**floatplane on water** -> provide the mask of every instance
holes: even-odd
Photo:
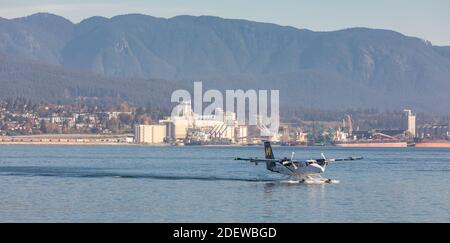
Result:
[[[338,183],[338,181],[321,177],[321,174],[325,172],[329,164],[342,161],[347,161],[362,160],[362,157],[353,157],[333,159],[327,159],[323,153],[321,155],[322,158],[318,159],[301,161],[294,160],[295,153],[292,153],[291,158],[275,159],[273,151],[270,142],[264,142],[265,155],[265,159],[251,158],[237,158],[234,160],[247,161],[256,165],[260,163],[265,163],[267,170],[277,173],[289,176],[290,180],[286,182],[295,183],[315,184],[332,183]]]

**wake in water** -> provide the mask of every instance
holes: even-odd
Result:
[[[207,176],[203,176],[173,175],[152,174],[144,173],[129,173],[113,172],[97,171],[93,172],[92,169],[68,168],[58,167],[60,168],[50,167],[45,168],[41,167],[0,167],[0,176],[13,176],[36,177],[38,176],[43,177],[57,177],[88,178],[111,178],[134,179],[145,179],[168,180],[187,180],[210,181],[235,181],[258,182],[273,182],[277,180],[269,178],[247,178],[229,177]]]
[[[152,174],[146,173],[133,173],[111,172],[99,171],[99,169],[91,168],[77,168],[55,167],[41,167],[25,166],[23,167],[0,167],[0,176],[11,176],[34,177],[40,177],[83,178],[110,178],[133,179],[143,179],[166,180],[185,180],[208,181],[232,181],[255,182],[261,182],[277,184],[336,184],[340,181],[321,181],[313,179],[290,180],[264,177],[260,176],[256,178],[224,177],[216,176],[203,176],[173,175]]]
[[[326,180],[308,179],[303,179],[301,180],[283,180],[279,181],[279,183],[284,184],[300,184],[313,185],[330,184],[339,184],[339,181],[337,180]]]

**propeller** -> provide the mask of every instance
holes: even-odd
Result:
[[[291,161],[293,166],[296,171],[297,169],[297,167],[293,161],[295,154],[295,152],[292,152],[291,157]]]

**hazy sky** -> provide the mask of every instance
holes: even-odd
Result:
[[[141,13],[161,17],[171,17],[184,14],[193,15],[212,15],[227,18],[238,18],[293,26],[299,28],[305,28],[318,31],[325,31],[341,29],[351,27],[362,27],[379,28],[395,30],[407,35],[419,37],[428,40],[437,45],[450,45],[450,0],[298,0],[146,0],[130,0],[126,1],[108,0],[93,0],[85,1],[63,0],[0,0],[0,17],[11,18],[24,16],[39,12],[50,12],[66,17],[74,22],[78,22],[85,18],[92,16],[102,16],[109,17],[129,13]]]

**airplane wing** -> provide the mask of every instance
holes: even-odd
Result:
[[[272,162],[281,163],[282,161],[283,160],[273,159],[266,159],[250,158],[237,158],[234,160],[243,161],[248,161],[252,163],[261,163]]]
[[[350,157],[346,158],[341,158],[335,159],[331,159],[327,162],[333,162],[348,161],[361,160],[364,158],[362,157]]]
[[[342,158],[332,159],[328,159],[323,156],[324,158],[315,160],[311,160],[314,161],[317,163],[322,166],[327,164],[336,163],[334,162],[349,161],[361,160],[364,158],[362,157],[354,157]]]

